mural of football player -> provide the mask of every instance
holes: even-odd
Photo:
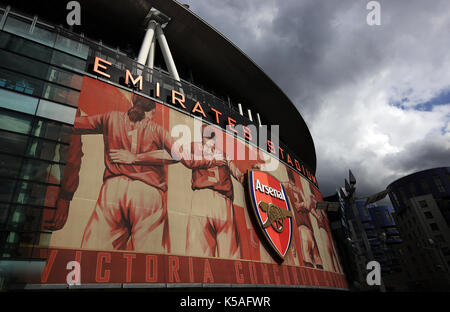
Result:
[[[104,114],[89,116],[77,116],[74,125],[74,134],[103,134],[104,142],[104,157],[105,169],[103,177],[103,182],[95,208],[84,231],[81,247],[107,250],[112,249],[122,250],[127,249],[139,251],[166,251],[169,245],[167,226],[167,209],[163,199],[163,193],[167,191],[166,176],[164,165],[177,162],[164,152],[170,153],[174,142],[172,138],[164,128],[152,120],[156,107],[155,102],[136,96],[133,105],[127,112],[111,111]],[[71,173],[67,172],[68,181],[72,180],[77,181],[79,165],[71,165],[74,169]],[[179,155],[178,159],[186,166],[193,166],[194,162],[184,155]],[[67,218],[67,209],[61,209],[61,213],[56,212],[55,221]],[[73,155],[77,155],[75,163],[81,162],[81,144],[74,144],[80,148],[73,151]],[[205,160],[195,163],[207,167],[219,164],[217,162]],[[70,182],[66,182],[66,186],[71,189],[72,197],[76,189],[70,187]]]
[[[317,243],[314,235],[313,228],[310,217],[310,214],[313,208],[317,204],[313,193],[309,193],[305,194],[296,184],[294,175],[292,171],[288,169],[287,171],[288,175],[288,182],[284,184],[287,193],[293,210],[298,230],[300,234],[302,252],[304,265],[313,268],[323,269],[323,264],[319,252]]]
[[[239,239],[237,233],[234,217],[233,201],[234,195],[231,175],[239,182],[243,184],[244,176],[227,154],[218,148],[216,144],[216,133],[211,126],[202,125],[202,142],[193,142],[191,147],[195,150],[202,150],[205,158],[209,159],[222,160],[222,164],[208,168],[192,167],[192,175],[191,184],[193,192],[190,213],[187,226],[186,239],[186,254],[191,255],[200,255],[225,258],[233,258],[238,257],[238,249]]]
[[[328,219],[326,213],[323,209],[312,209],[311,213],[313,214],[316,219],[320,234],[321,239],[324,243],[329,256],[330,261],[334,272],[340,272],[340,266],[336,251],[332,243],[331,230],[329,227]]]

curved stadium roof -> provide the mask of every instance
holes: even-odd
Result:
[[[84,33],[86,37],[99,40],[113,46],[117,46],[124,50],[129,46],[137,53],[145,33],[144,20],[149,10],[154,7],[170,17],[171,21],[164,30],[176,63],[180,63],[195,69],[195,73],[214,86],[218,86],[230,95],[238,98],[241,103],[259,113],[263,118],[263,123],[280,124],[280,139],[303,161],[309,166],[314,174],[316,170],[316,154],[313,140],[308,127],[293,103],[269,76],[243,52],[229,40],[178,1],[168,0],[78,0],[82,9],[82,25],[75,27],[74,32]],[[15,8],[32,15],[37,14],[41,18],[57,25],[65,25],[68,11],[58,0],[37,1],[15,0],[1,0]]]

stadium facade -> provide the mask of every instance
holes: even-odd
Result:
[[[81,25],[68,26],[66,18],[69,12],[64,1],[47,1],[43,3],[16,0],[0,4],[0,227],[0,261],[3,287],[47,288],[86,287],[149,287],[225,285],[347,289],[347,283],[336,252],[326,213],[315,206],[322,198],[315,175],[316,161],[314,142],[305,122],[291,101],[269,77],[239,49],[180,2],[159,0],[81,1]]]

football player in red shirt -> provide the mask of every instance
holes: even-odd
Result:
[[[312,224],[310,218],[310,213],[316,202],[312,192],[307,198],[299,187],[295,185],[295,178],[291,170],[287,170],[289,181],[284,185],[294,212],[295,218],[301,239],[303,259],[304,264],[309,267],[323,269],[323,266],[316,241],[314,235]]]
[[[211,168],[192,167],[192,175],[191,184],[193,192],[191,207],[187,228],[186,255],[216,256],[224,258],[234,258],[238,257],[238,240],[233,210],[233,201],[234,195],[231,175],[240,183],[244,183],[244,176],[239,170],[227,154],[219,149],[216,144],[216,133],[211,126],[202,125],[202,142],[195,142],[191,145],[195,151],[202,150],[204,159],[205,158],[224,162]]]
[[[128,112],[111,111],[100,115],[77,117],[74,124],[73,134],[103,134],[104,142],[104,157],[105,169],[103,177],[103,182],[94,211],[85,229],[81,245],[84,248],[107,249],[130,249],[140,251],[167,251],[168,244],[164,238],[165,226],[167,222],[167,209],[163,199],[163,194],[167,189],[164,165],[177,162],[167,156],[162,155],[163,150],[172,153],[173,140],[166,130],[152,120],[155,109],[155,102],[138,97]],[[72,165],[72,172],[64,172],[64,176],[67,180],[63,181],[62,189],[63,201],[72,196],[78,185],[78,177],[79,165]],[[206,160],[194,161],[182,154],[176,155],[181,162],[188,167],[193,166],[203,166],[207,168],[220,163],[213,160]],[[55,227],[62,227],[67,216],[67,209],[62,209],[58,207]],[[73,153],[75,163],[81,162],[81,144],[74,144]]]
[[[326,213],[323,209],[312,209],[311,213],[315,216],[319,230],[321,239],[324,243],[329,255],[334,272],[341,272],[338,258],[332,242],[331,232],[328,221]]]

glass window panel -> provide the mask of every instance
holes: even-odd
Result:
[[[0,107],[6,108],[30,114],[35,114],[38,101],[38,99],[29,96],[23,95],[13,92],[7,91],[3,89],[0,89]]]
[[[25,159],[23,167],[21,171],[21,179],[27,180],[31,180],[41,182],[46,182],[48,178],[49,172],[51,165],[50,163],[37,160],[29,159]]]
[[[5,177],[11,178],[15,178],[17,177],[21,167],[22,159],[21,157],[14,156],[2,154],[0,154],[0,176]]]
[[[22,56],[6,51],[0,50],[0,65],[5,68],[11,70],[29,75],[40,78],[45,79],[48,71],[48,65],[38,61],[32,60],[26,57]]]
[[[89,47],[81,43],[63,36],[60,34],[58,34],[55,45],[55,48],[71,54],[75,55],[84,59],[88,59],[87,58],[89,51]]]
[[[36,25],[31,35],[32,35],[31,39],[38,42],[48,46],[53,47],[55,42],[56,34],[53,32],[42,27],[38,25]]]
[[[67,149],[68,145],[63,144],[59,144],[55,142],[48,141],[39,139],[33,139],[28,146],[27,152],[27,156],[39,158],[45,160],[57,162],[65,162],[68,148]]]
[[[50,67],[48,72],[47,79],[52,82],[53,82],[69,87],[80,90],[82,86],[82,82],[83,78],[82,76],[71,73],[55,67]]]
[[[8,16],[4,28],[4,30],[23,37],[40,43],[45,45],[52,46],[54,45],[56,34],[38,25],[31,29],[31,21],[28,21],[11,16]]]
[[[85,61],[65,53],[54,50],[52,58],[51,63],[60,67],[77,71],[84,72],[86,63]]]
[[[25,151],[27,146],[28,140],[28,136],[7,132],[0,130],[0,152],[4,152],[12,154],[22,155]]]
[[[76,109],[71,107],[66,106],[44,100],[40,100],[38,109],[36,115],[46,118],[63,122],[70,124],[73,124],[75,119]]]
[[[46,83],[44,89],[42,96],[47,99],[61,102],[76,107],[78,106],[78,102],[80,93],[77,91],[48,83]]]
[[[13,202],[21,204],[27,204],[31,205],[51,207],[55,207],[57,196],[58,196],[59,188],[58,186],[44,185],[46,184],[27,182],[29,181],[18,181],[17,190],[12,200]]]
[[[53,50],[51,48],[43,46],[23,38],[18,37],[5,32],[0,32],[0,48],[16,53],[47,62],[51,60],[52,52]]]
[[[31,127],[32,117],[30,116],[14,112],[3,110],[0,109],[0,129],[12,131],[27,134],[30,132]]]
[[[9,204],[4,203],[0,203],[0,229],[1,229],[5,227],[7,222],[9,209]]]
[[[39,96],[41,95],[44,83],[42,81],[20,74],[4,69],[0,69],[0,87],[6,88],[12,90],[30,95]]]
[[[21,179],[55,184],[59,184],[61,179],[62,174],[64,169],[64,165],[53,164],[43,161],[31,159],[25,159],[21,172]]]
[[[69,143],[71,139],[72,129],[70,126],[56,122],[52,121],[44,120],[38,120],[35,124],[32,133],[32,135],[39,137],[53,140],[66,143]]]
[[[0,201],[4,202],[8,202],[11,201],[14,190],[15,187],[17,182],[14,180],[0,178]]]
[[[20,36],[27,37],[31,37],[29,31],[31,27],[31,21],[27,21],[14,17],[11,15],[9,15],[4,26],[4,30],[15,34]]]

